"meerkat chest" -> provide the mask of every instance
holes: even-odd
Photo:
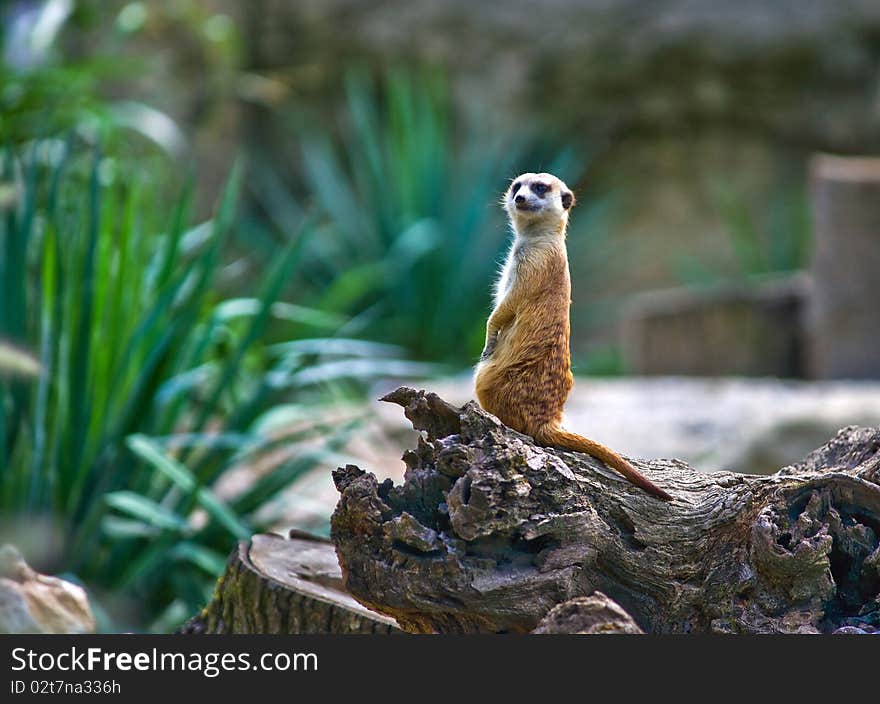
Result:
[[[494,303],[496,307],[506,297],[513,285],[516,279],[516,258],[517,260],[516,246],[514,245],[509,254],[503,266],[498,279],[496,283],[494,299]]]
[[[537,296],[548,295],[555,296],[560,294],[567,297],[570,293],[570,284],[567,259],[563,249],[561,253],[557,247],[541,247],[525,242],[515,241],[500,273],[495,290],[494,303],[496,307],[516,289],[525,294],[527,300]]]

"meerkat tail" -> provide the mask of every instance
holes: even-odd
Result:
[[[629,462],[606,446],[579,435],[554,426],[547,426],[539,431],[534,437],[538,443],[548,446],[552,446],[588,454],[600,460],[626,478],[629,482],[650,494],[665,501],[671,501],[673,497],[653,483],[633,467]]]

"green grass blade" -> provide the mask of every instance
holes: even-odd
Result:
[[[105,502],[111,508],[149,525],[162,530],[172,530],[184,533],[188,532],[189,527],[186,520],[165,507],[146,497],[130,491],[117,491],[105,494]]]
[[[225,571],[227,556],[193,542],[186,541],[176,544],[170,552],[170,557],[176,561],[184,561],[192,564],[213,577],[218,577]]]
[[[89,479],[88,467],[83,465],[83,456],[89,437],[88,433],[91,416],[91,404],[89,391],[90,377],[90,363],[93,335],[93,305],[95,286],[95,256],[100,225],[101,189],[99,181],[99,170],[100,156],[96,153],[94,157],[88,193],[89,201],[85,251],[82,275],[80,300],[78,301],[79,315],[76,325],[71,361],[70,398],[70,453],[67,458],[72,476],[68,478],[68,512],[75,513]]]
[[[302,234],[295,242],[288,246],[287,250],[277,263],[268,278],[267,284],[260,298],[260,308],[252,318],[245,333],[230,356],[213,390],[193,426],[194,431],[201,431],[210,417],[216,412],[220,399],[238,373],[242,359],[249,348],[263,333],[270,317],[272,307],[278,298],[282,288],[290,278],[291,271],[302,252],[302,246],[307,238]]]
[[[192,495],[197,503],[220,525],[237,538],[249,537],[251,531],[248,526],[241,522],[232,510],[222,502],[207,488],[200,486],[196,478],[186,467],[165,455],[153,441],[145,436],[137,434],[127,438],[126,444],[133,453],[157,470],[187,495]]]

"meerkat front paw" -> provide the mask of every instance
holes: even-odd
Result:
[[[487,340],[483,350],[480,357],[480,361],[484,361],[493,354],[497,346],[498,336],[499,333],[496,330]]]

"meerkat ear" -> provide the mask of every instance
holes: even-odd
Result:
[[[570,191],[566,191],[562,193],[561,198],[562,205],[565,210],[569,210],[576,202],[574,195]]]

